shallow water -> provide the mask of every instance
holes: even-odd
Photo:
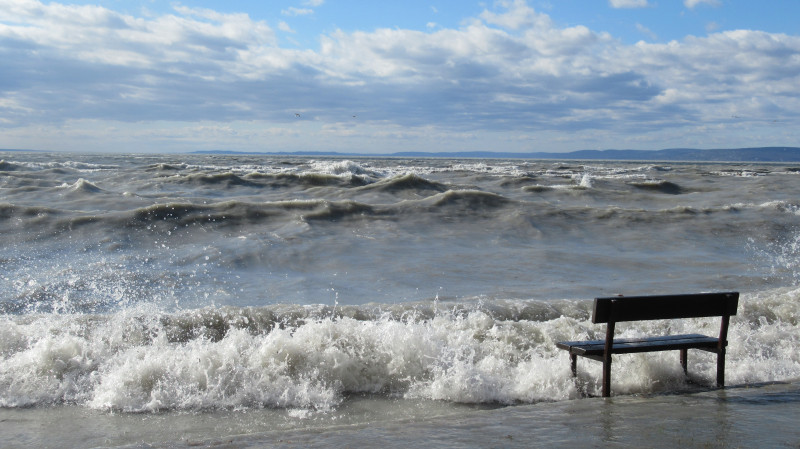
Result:
[[[449,448],[522,447],[562,448],[583,447],[638,448],[720,448],[745,447],[797,448],[800,444],[800,383],[753,384],[714,391],[697,388],[659,395],[635,395],[605,399],[595,398],[502,407],[452,406],[441,402],[389,400],[377,397],[353,397],[346,400],[339,411],[323,413],[307,413],[289,410],[255,410],[199,413],[111,414],[71,407],[59,407],[29,410],[0,409],[0,431],[4,437],[4,447],[14,448],[31,447],[175,447],[297,448],[302,447],[400,447],[419,446]]]
[[[588,399],[502,408],[434,419],[423,422],[405,422],[348,427],[311,433],[301,432],[273,435],[262,435],[228,440],[232,446],[245,447],[353,447],[373,446],[390,447],[426,446],[446,448],[515,447],[565,448],[584,447],[627,448],[720,448],[745,447],[797,448],[800,442],[798,402],[800,398],[800,387],[796,384],[762,385],[744,389],[731,388],[706,392],[641,397],[633,396],[609,399]],[[206,443],[213,444],[224,440],[214,439]]]
[[[185,427],[187,438],[212,446],[216,432],[256,446],[268,432],[290,432],[294,438],[329,438],[330,427],[355,428],[355,438],[413,422],[421,435],[437,434],[424,420],[480,420],[532,411],[555,413],[596,406],[601,364],[580,360],[578,380],[570,378],[568,357],[554,346],[557,341],[597,338],[605,328],[591,323],[591,298],[598,296],[735,290],[742,292],[738,313],[731,323],[726,375],[728,385],[738,388],[800,379],[800,289],[797,285],[800,232],[800,167],[780,164],[653,164],[622,162],[491,160],[286,158],[267,156],[91,155],[0,153],[0,268],[0,408],[3,437],[21,428],[12,441],[50,447],[63,437],[39,433],[43,422],[82,422],[73,445],[192,444],[172,430]],[[679,397],[704,398],[716,374],[713,355],[690,352],[688,380],[672,353],[615,357],[612,402],[643,394],[648,404],[679,400],[663,394],[678,391],[696,391]],[[717,334],[718,319],[620,324],[617,335],[696,332]]]

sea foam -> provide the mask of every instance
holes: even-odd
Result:
[[[465,403],[524,403],[560,400],[598,394],[601,364],[586,360],[579,361],[577,380],[570,376],[567,354],[555,348],[555,341],[603,337],[603,326],[590,324],[586,301],[539,302],[514,300],[498,302],[407,304],[388,311],[379,306],[319,307],[275,306],[260,308],[217,308],[167,313],[140,306],[106,315],[47,314],[4,317],[0,333],[0,406],[13,407],[65,403],[100,409],[127,411],[191,410],[274,407],[324,411],[334,409],[347,395],[366,393],[399,398],[429,399]],[[800,290],[784,289],[743,295],[737,316],[731,322],[727,368],[727,385],[800,379],[800,337],[795,330],[800,318]],[[612,390],[618,395],[692,388],[683,375],[675,352],[617,356],[612,370],[628,374],[613,377]],[[699,332],[714,335],[718,330],[718,318],[619,324],[618,337],[657,333]],[[717,363],[712,354],[690,351],[688,377],[699,385],[712,385]]]

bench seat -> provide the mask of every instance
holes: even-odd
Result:
[[[719,342],[718,338],[697,334],[683,334],[666,336],[617,339],[613,340],[612,352],[616,354],[691,349],[707,349],[712,352],[716,352]],[[573,354],[601,361],[605,350],[605,340],[592,340],[588,341],[572,341],[558,342],[556,346]]]

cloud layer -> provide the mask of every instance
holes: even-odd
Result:
[[[529,151],[594,147],[663,147],[674,141],[696,146],[724,146],[746,134],[752,140],[772,137],[797,141],[796,125],[800,109],[797,88],[800,84],[800,37],[749,30],[729,31],[660,44],[644,43],[627,46],[613,36],[581,26],[560,27],[521,0],[506,1],[453,29],[437,28],[428,32],[400,29],[349,32],[337,31],[321,36],[318,50],[282,48],[276,33],[284,33],[244,14],[223,14],[212,10],[176,7],[172,14],[140,18],[95,6],[77,6],[31,0],[0,0],[0,131],[0,146],[44,146],[31,135],[52,134],[51,145],[70,136],[100,143],[111,139],[111,128],[123,139],[146,140],[165,149],[207,144],[254,150],[267,138],[289,149],[326,149],[325,145],[380,151],[388,139],[412,138],[432,151],[443,149],[444,141],[462,148],[470,141],[484,149]],[[507,140],[501,148],[485,148],[499,136]],[[648,2],[612,1],[615,6],[639,6]],[[214,137],[191,140],[211,129]]]

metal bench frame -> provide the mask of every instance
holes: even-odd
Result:
[[[680,364],[687,375],[687,349],[699,349],[717,354],[717,386],[724,387],[724,375],[728,328],[731,316],[736,315],[739,293],[734,292],[676,295],[613,297],[595,298],[592,323],[607,323],[606,340],[557,342],[557,347],[569,351],[572,375],[577,376],[576,363],[579,356],[603,362],[602,397],[610,397],[610,373],[613,354],[619,354],[674,350],[680,350]],[[708,317],[721,316],[720,332],[718,337],[711,337],[699,334],[690,334],[623,339],[613,339],[616,322]]]

